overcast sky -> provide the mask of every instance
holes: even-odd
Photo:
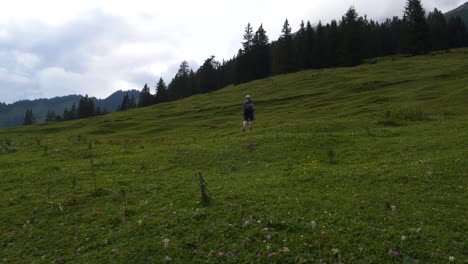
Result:
[[[23,99],[47,98],[72,94],[85,94],[103,98],[118,90],[141,89],[145,83],[149,84],[154,94],[154,85],[161,76],[168,85],[183,60],[187,60],[191,68],[197,70],[206,58],[213,55],[219,60],[231,58],[240,47],[245,26],[250,22],[255,31],[262,22],[270,41],[278,38],[284,21],[287,17],[293,29],[297,30],[301,20],[310,20],[312,24],[338,19],[353,5],[360,14],[376,20],[394,16],[401,16],[406,0],[239,0],[233,1],[211,0],[148,1],[138,0],[127,1],[113,0],[16,0],[3,3],[0,9],[0,102],[10,103]],[[427,12],[436,7],[445,12],[461,5],[465,0],[422,0]]]

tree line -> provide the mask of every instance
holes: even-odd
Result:
[[[77,107],[74,102],[70,109],[66,108],[64,110],[63,115],[58,114],[52,110],[48,110],[48,111],[45,117],[45,122],[59,121],[66,121],[103,115],[110,113],[105,109],[101,109],[100,107],[96,107],[93,99],[87,96],[81,98]],[[37,123],[37,120],[32,110],[33,109],[27,109],[24,118],[23,125],[31,125]]]
[[[315,27],[309,21],[300,23],[298,32],[293,32],[288,20],[284,21],[280,37],[274,41],[270,42],[262,23],[255,32],[249,22],[245,28],[242,43],[242,47],[232,59],[217,61],[213,55],[207,58],[197,71],[193,71],[185,60],[181,63],[178,71],[167,86],[162,78],[157,82],[154,95],[146,83],[141,91],[138,103],[127,94],[118,108],[119,111],[181,99],[195,94],[208,92],[220,89],[230,84],[239,84],[270,76],[294,72],[306,69],[313,69],[356,66],[371,58],[400,54],[417,55],[425,54],[432,51],[439,51],[468,46],[468,33],[465,25],[460,17],[451,17],[447,19],[441,11],[435,9],[427,15],[420,0],[407,0],[402,18],[396,16],[381,22],[370,20],[365,16],[360,16],[353,6],[338,20],[334,20],[324,25],[320,20]],[[77,114],[78,118],[89,116]]]
[[[306,69],[313,69],[356,66],[371,58],[400,54],[419,55],[434,51],[439,51],[468,46],[468,33],[465,25],[460,17],[454,17],[446,18],[442,12],[436,9],[426,15],[420,0],[407,0],[402,18],[396,16],[381,22],[370,20],[365,16],[360,16],[353,6],[338,20],[333,20],[329,23],[325,24],[319,21],[315,27],[308,21],[299,25],[299,30],[293,33],[288,20],[284,22],[280,36],[277,40],[270,42],[262,23],[255,32],[249,22],[245,28],[242,43],[242,47],[232,59],[220,62],[212,56],[205,60],[202,66],[194,72],[185,60],[181,63],[178,71],[167,87],[162,78],[157,83],[154,96],[146,83],[141,93],[140,102],[135,106],[147,106],[153,104],[180,99],[196,94],[217,90],[231,84],[239,84],[274,75],[290,73]]]

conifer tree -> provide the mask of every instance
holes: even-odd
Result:
[[[169,98],[174,100],[184,98],[189,96],[193,94],[189,76],[190,74],[190,69],[188,64],[187,61],[183,61],[180,65],[178,72],[172,80],[168,87],[168,90]]]
[[[236,62],[236,66],[237,82],[235,83],[241,83],[250,81],[256,78],[254,72],[255,71],[253,50],[254,46],[254,40],[255,34],[254,36],[253,30],[249,22],[245,29],[242,43],[243,49],[239,50]]]
[[[253,46],[254,70],[256,79],[267,77],[271,72],[271,61],[270,46],[268,37],[264,29],[262,23],[258,29],[255,33],[253,41]]]
[[[138,107],[146,107],[152,105],[153,101],[153,98],[150,92],[150,89],[146,83],[140,93],[138,105]]]
[[[216,72],[219,66],[219,62],[216,61],[214,56],[209,57],[211,58],[206,59],[202,66],[201,66],[197,72],[197,74],[201,92],[206,92],[215,90],[217,87],[217,77]]]
[[[55,112],[56,111],[50,110],[49,109],[46,115],[45,122],[49,122],[56,121],[57,116]]]
[[[434,51],[448,49],[449,45],[448,38],[448,33],[447,22],[443,13],[436,8],[435,8],[433,12],[429,13],[428,20],[427,18],[429,28],[430,38],[430,49]]]
[[[407,0],[404,12],[404,45],[405,51],[413,55],[423,54],[429,52],[429,30],[425,15],[425,11],[420,0]]]
[[[95,112],[95,116],[99,116],[102,115],[102,112],[100,107],[96,107]]]
[[[136,100],[133,94],[132,94],[130,99],[129,102],[129,109],[135,108],[137,107]]]
[[[352,66],[356,65],[360,63],[363,57],[361,49],[363,45],[362,40],[363,23],[362,18],[360,18],[354,7],[351,6],[346,13],[342,18],[339,25],[339,29],[341,38],[338,54],[340,59],[340,65],[347,66]]]
[[[244,32],[243,39],[244,41],[242,42],[244,53],[247,53],[251,51],[253,46],[253,41],[254,37],[253,30],[250,24],[249,22],[245,29],[245,34]]]
[[[128,91],[124,96],[122,100],[122,103],[119,105],[117,110],[119,111],[123,111],[127,110],[131,108],[132,104],[130,101],[130,97],[128,93]]]
[[[90,99],[86,93],[86,96],[80,99],[80,101],[78,107],[78,118],[86,118],[94,116],[95,109],[94,102],[91,97]]]
[[[305,25],[303,20],[301,21],[299,30],[296,33],[293,38],[295,57],[295,61],[299,69],[306,69],[308,66],[308,56],[307,52],[308,50],[307,43],[308,45],[306,38],[307,38]]]
[[[23,121],[23,125],[31,125],[36,123],[36,119],[33,113],[32,109],[30,110],[27,109],[25,113],[24,119]]]
[[[448,28],[449,42],[450,48],[458,48],[463,47],[468,45],[468,36],[467,29],[462,19],[458,16],[455,17],[451,16],[448,21]]]
[[[294,58],[294,51],[292,34],[292,30],[289,24],[288,19],[286,19],[283,25],[280,37],[277,42],[273,54],[274,58],[273,59],[273,70],[275,74],[290,73],[297,69],[296,64]]]
[[[316,67],[315,62],[314,49],[315,51],[315,33],[316,33],[310,22],[311,21],[307,21],[306,28],[306,40],[305,38],[306,45],[305,43],[306,49],[306,55],[305,53],[307,64],[306,62],[307,68]]]
[[[155,99],[156,103],[162,103],[168,101],[167,87],[162,77],[161,77],[158,82],[156,88],[156,92]]]
[[[76,105],[74,102],[72,106],[69,114],[71,119],[70,120],[76,119],[78,118],[78,114]]]

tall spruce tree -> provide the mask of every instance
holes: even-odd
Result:
[[[449,48],[448,33],[447,22],[443,13],[436,8],[435,8],[433,12],[429,13],[427,21],[429,26],[431,50],[435,51],[440,50],[445,50]]]
[[[288,19],[286,19],[283,25],[280,37],[276,43],[275,48],[273,54],[274,58],[273,59],[273,70],[275,74],[289,73],[294,71],[298,68],[294,58],[294,48],[293,41],[292,30],[289,24]]]
[[[202,92],[206,92],[215,90],[217,87],[217,74],[216,72],[219,67],[219,62],[216,61],[214,56],[209,57],[211,58],[206,59],[202,66],[197,70],[197,75],[201,93]]]
[[[340,53],[339,55],[341,37],[340,34],[338,23],[336,20],[332,20],[330,23],[325,26],[325,30],[326,34],[325,42],[326,44],[323,50],[325,54],[326,58],[326,62],[325,67],[334,67],[339,65],[340,61]]]
[[[75,103],[73,103],[70,111],[70,115],[71,119],[69,120],[77,119],[78,117],[78,113],[77,108]]]
[[[161,77],[158,82],[156,86],[156,90],[155,101],[157,103],[162,103],[168,101],[167,87],[162,77]]]
[[[86,118],[94,116],[95,108],[94,102],[91,97],[90,99],[86,93],[86,96],[81,98],[79,102],[78,109],[78,118]]]
[[[326,60],[326,56],[325,51],[327,48],[327,36],[325,32],[325,29],[321,21],[319,21],[316,28],[316,36],[313,47],[313,53],[312,51],[313,56],[315,59],[312,65],[316,68],[321,68],[326,66],[327,65]]]
[[[254,44],[254,35],[253,30],[249,22],[245,29],[242,42],[243,49],[239,50],[236,66],[237,83],[241,83],[250,81],[255,79],[254,72],[255,69],[253,64],[254,62],[254,56],[252,52]]]
[[[426,19],[425,15],[425,11],[420,0],[408,0],[405,7],[403,20],[404,24],[404,47],[406,52],[413,55],[424,54],[429,51],[429,28]]]
[[[128,93],[128,91],[124,96],[122,100],[122,102],[118,107],[117,111],[124,111],[133,108],[134,102],[132,102],[130,97]]]
[[[448,27],[449,43],[450,48],[458,48],[463,47],[468,45],[468,36],[466,27],[462,19],[458,16],[454,17],[452,15],[449,19],[448,23]]]
[[[315,64],[315,58],[314,54],[315,46],[315,30],[312,26],[310,22],[311,21],[307,21],[306,28],[306,52],[307,68],[316,67]]]
[[[299,69],[304,69],[308,68],[308,53],[307,55],[308,48],[306,28],[304,22],[305,21],[301,21],[299,30],[294,34],[293,41],[294,48],[295,58],[296,63]]]
[[[253,55],[255,79],[258,79],[266,77],[271,74],[271,63],[270,46],[268,37],[264,29],[262,23],[258,29],[255,33],[253,41]]]
[[[141,92],[140,93],[138,105],[138,107],[146,107],[152,105],[153,101],[153,98],[149,88],[147,84],[145,84]]]
[[[36,123],[36,119],[33,113],[32,109],[27,109],[25,113],[24,119],[23,121],[23,125],[31,125]]]
[[[249,22],[245,29],[244,36],[243,34],[243,39],[244,41],[242,42],[244,53],[247,53],[251,51],[253,46],[253,42],[254,36],[253,30],[250,24]]]
[[[338,54],[339,54],[338,58],[340,58],[340,65],[347,66],[352,66],[356,65],[360,63],[363,57],[362,51],[361,50],[364,43],[362,43],[363,20],[359,16],[354,7],[352,5],[346,13],[342,18],[339,25],[339,29],[341,37],[340,45]]]
[[[55,112],[55,111],[49,109],[46,115],[45,122],[49,122],[56,121],[57,117],[56,113]]]
[[[187,62],[188,61],[183,61],[180,65],[178,72],[172,80],[168,87],[168,90],[169,98],[173,100],[184,98],[189,96],[193,94],[193,92],[189,76],[190,74],[190,68]]]

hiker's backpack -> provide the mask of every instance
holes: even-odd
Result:
[[[252,101],[249,100],[245,102],[244,105],[244,112],[248,113],[252,113],[254,109],[253,110],[253,106]]]

